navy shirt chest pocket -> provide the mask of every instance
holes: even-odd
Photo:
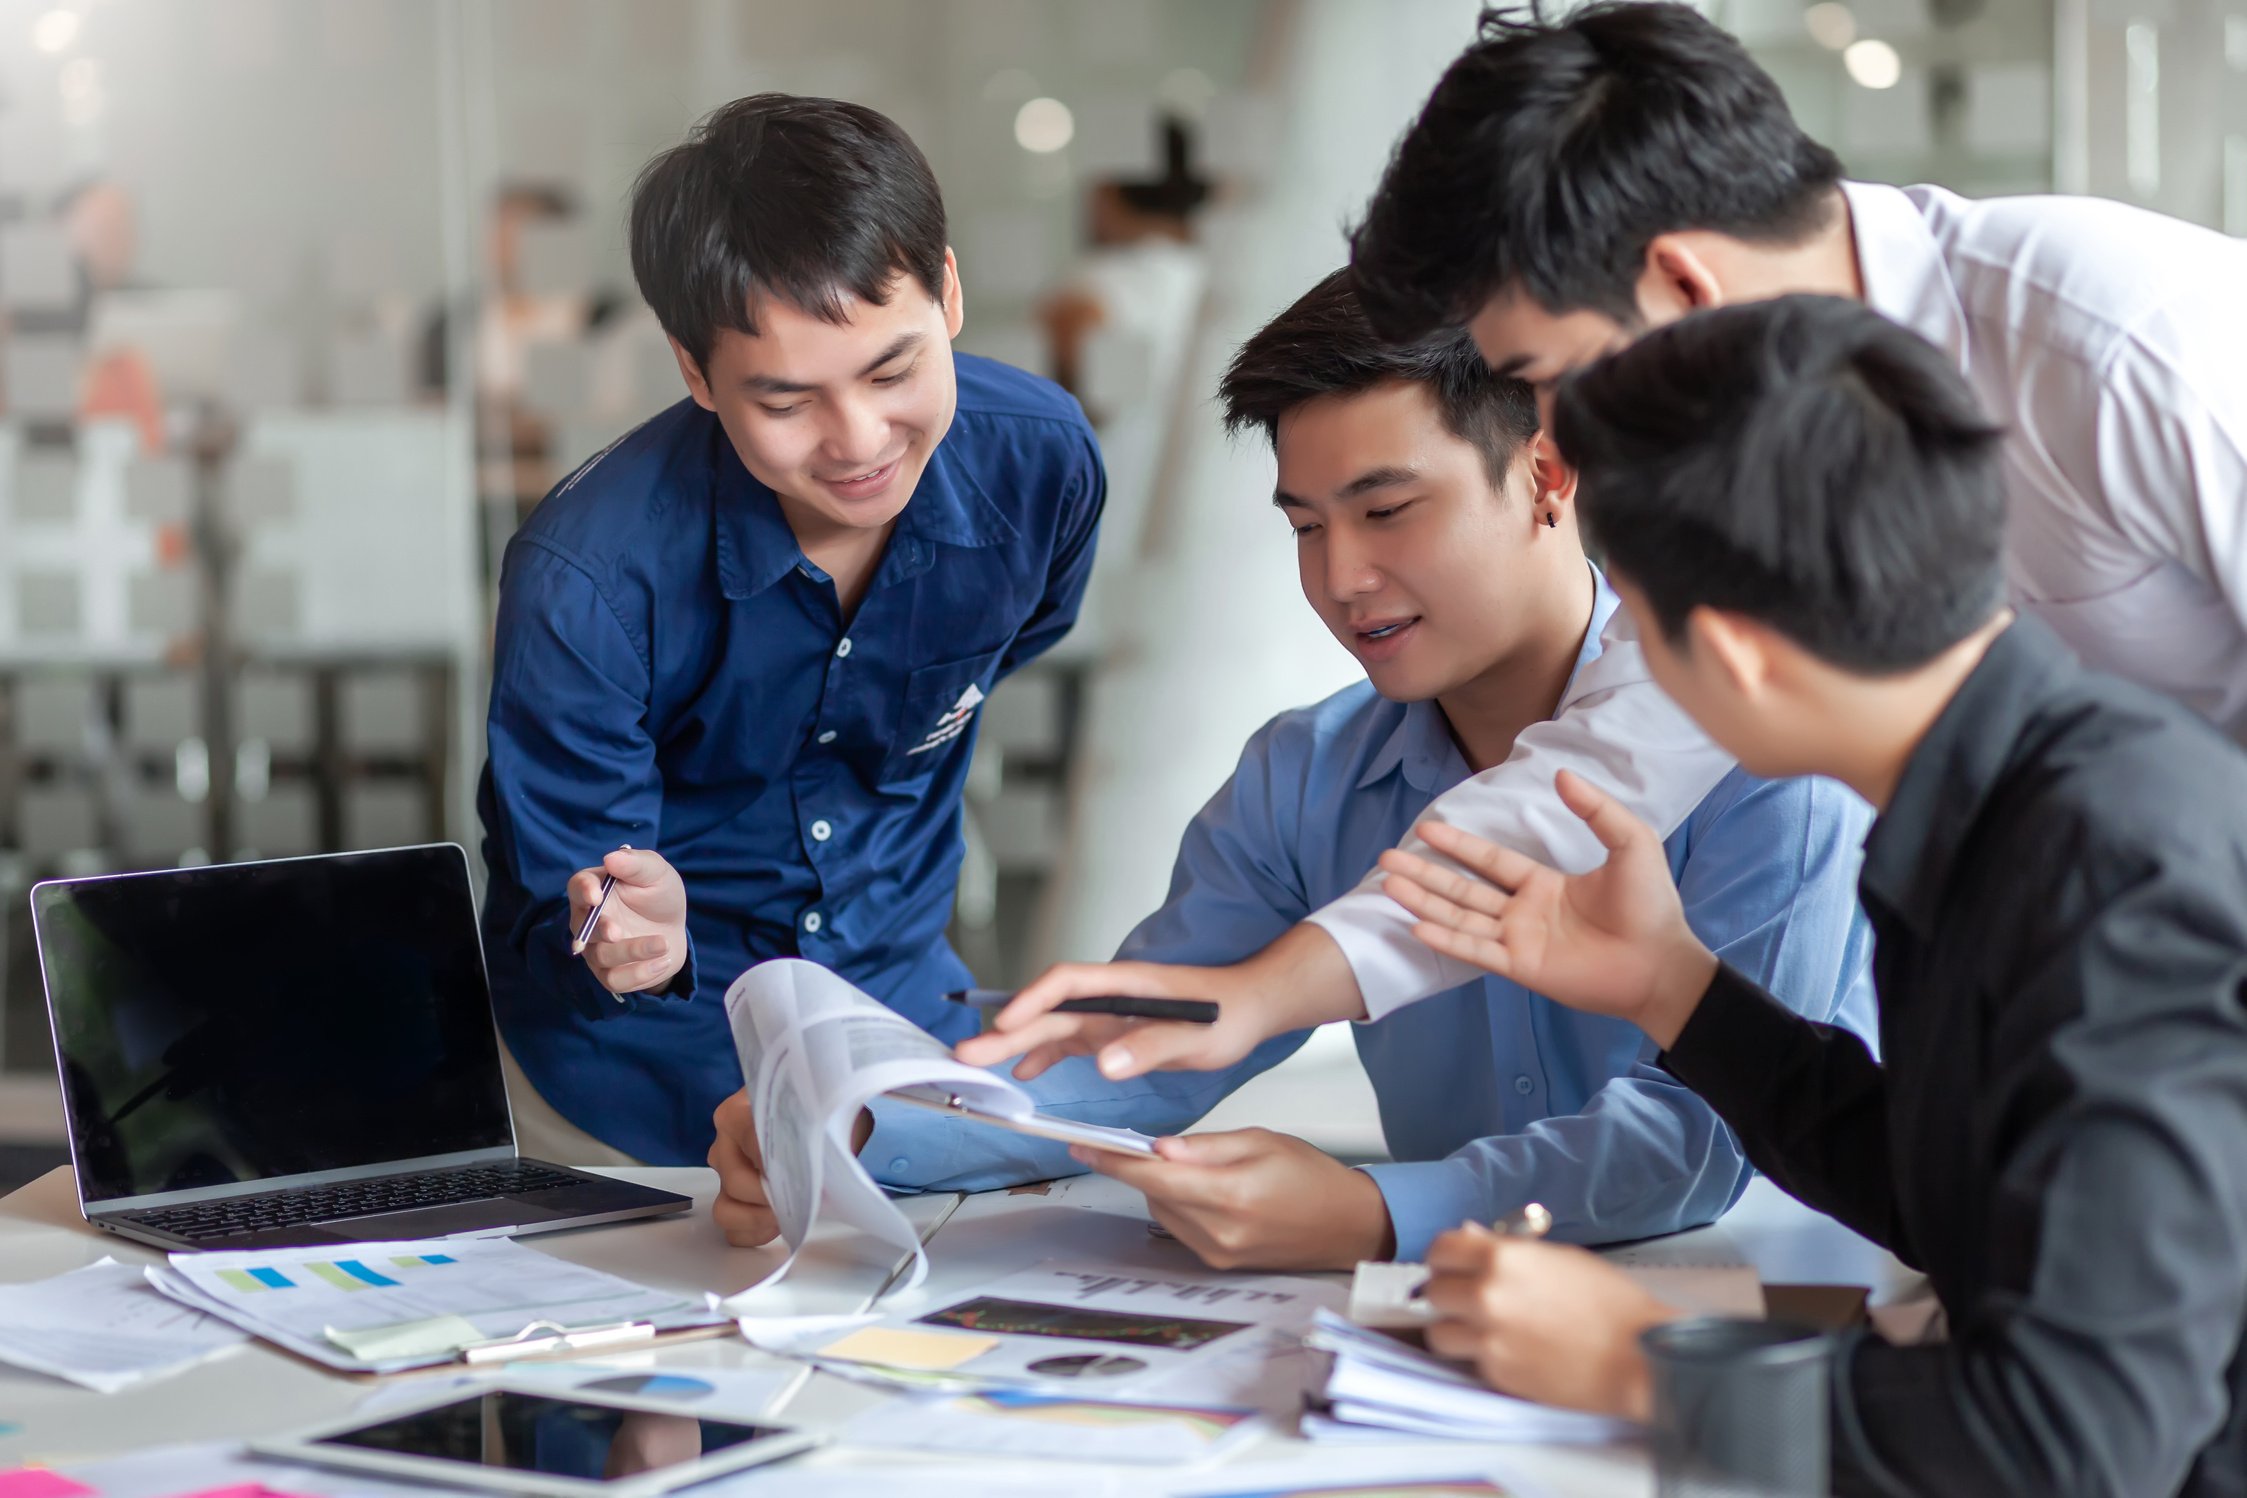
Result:
[[[879,778],[884,785],[921,778],[950,762],[969,738],[1006,647],[916,669],[906,681],[897,729],[888,747]]]

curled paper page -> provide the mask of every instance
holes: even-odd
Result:
[[[905,1088],[936,1089],[985,1114],[1034,1123],[1035,1106],[1026,1092],[1002,1076],[957,1062],[946,1045],[832,972],[802,959],[775,959],[747,970],[726,993],[725,1006],[749,1092],[770,1202],[791,1253],[779,1268],[741,1294],[775,1282],[791,1268],[822,1212],[864,1234],[868,1248],[889,1250],[888,1264],[910,1255],[913,1265],[899,1289],[918,1287],[928,1268],[918,1233],[866,1172],[849,1145],[856,1116],[876,1096]]]

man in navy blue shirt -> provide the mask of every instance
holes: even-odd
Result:
[[[478,797],[491,880],[484,920],[488,958],[523,1147],[555,1158],[700,1164],[712,1139],[712,1109],[742,1082],[718,997],[740,970],[769,957],[798,954],[836,970],[946,1040],[972,1030],[974,1016],[940,999],[970,977],[944,938],[960,857],[961,793],[985,693],[1068,631],[1089,569],[1106,485],[1093,434],[1075,401],[1047,381],[951,350],[963,310],[939,189],[919,149],[880,113],[838,102],[765,93],[726,105],[644,171],[632,195],[630,235],[636,281],[670,337],[690,397],[611,444],[548,494],[507,549],[496,629],[488,762]],[[619,881],[583,962],[570,946],[604,871]],[[661,848],[684,877],[686,900],[657,875],[663,863],[619,848]]]

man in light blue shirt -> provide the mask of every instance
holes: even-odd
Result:
[[[1132,933],[1119,956],[1151,963],[1223,964],[1259,949],[1360,879],[1446,789],[1506,757],[1520,728],[1560,711],[1618,601],[1584,556],[1572,515],[1574,479],[1540,438],[1529,388],[1491,374],[1463,335],[1390,348],[1367,328],[1345,274],[1338,272],[1244,345],[1222,385],[1229,424],[1270,434],[1280,462],[1277,503],[1295,531],[1306,599],[1366,667],[1370,680],[1275,719],[1251,740],[1233,777],[1187,829],[1166,904]],[[1370,1257],[1417,1258],[1437,1232],[1539,1201],[1554,1213],[1556,1236],[1583,1243],[1640,1237],[1709,1222],[1733,1202],[1752,1171],[1709,1107],[1658,1067],[1644,1035],[1622,1022],[1580,1015],[1490,976],[1354,1030],[1396,1163],[1350,1169],[1300,1140],[1259,1129],[1165,1140],[1155,1161],[1086,1152],[1077,1160],[1145,1190],[1155,1217],[1213,1265],[1334,1269]],[[1666,842],[1689,922],[1704,942],[1808,1015],[1872,1033],[1867,938],[1853,887],[1869,810],[1832,781],[1765,782],[1734,771]],[[1069,1172],[1061,1147],[877,1101],[861,1124],[861,1160],[890,1186],[977,1189]],[[1032,1049],[1025,1069],[1045,1110],[1161,1134],[1188,1126],[1225,1094],[1300,1047],[1308,1032],[1270,1040],[1228,1071],[1105,1080],[1086,1059]],[[720,1221],[739,1242],[771,1237],[745,1106],[719,1109]],[[1024,1048],[1024,1038],[990,1034],[961,1044],[962,1058],[985,1064]],[[1110,983],[1130,984],[1126,967],[1101,970]]]

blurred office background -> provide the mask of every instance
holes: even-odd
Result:
[[[1087,617],[1067,646],[993,695],[979,749],[955,939],[987,982],[1013,982],[1055,958],[1103,956],[1162,895],[1177,834],[1267,715],[1344,685],[1356,673],[1301,603],[1264,452],[1218,433],[1208,392],[1231,347],[1332,265],[1394,139],[1473,25],[1470,0],[0,0],[0,1143],[0,1176],[58,1157],[59,1119],[24,890],[39,877],[478,836],[472,812],[497,561],[512,529],[556,477],[682,392],[662,337],[630,285],[621,214],[636,169],[714,104],[761,89],[841,95],[883,108],[922,143],[944,184],[968,299],[963,347],[1065,377],[1103,428],[1115,492]],[[1782,81],[1800,117],[1864,178],[1940,182],[1969,193],[2098,192],[2247,234],[2247,0],[1710,0]],[[1332,1036],[1223,1115],[1266,1111],[1344,1153],[1377,1153],[1379,1131],[1346,1041]]]

